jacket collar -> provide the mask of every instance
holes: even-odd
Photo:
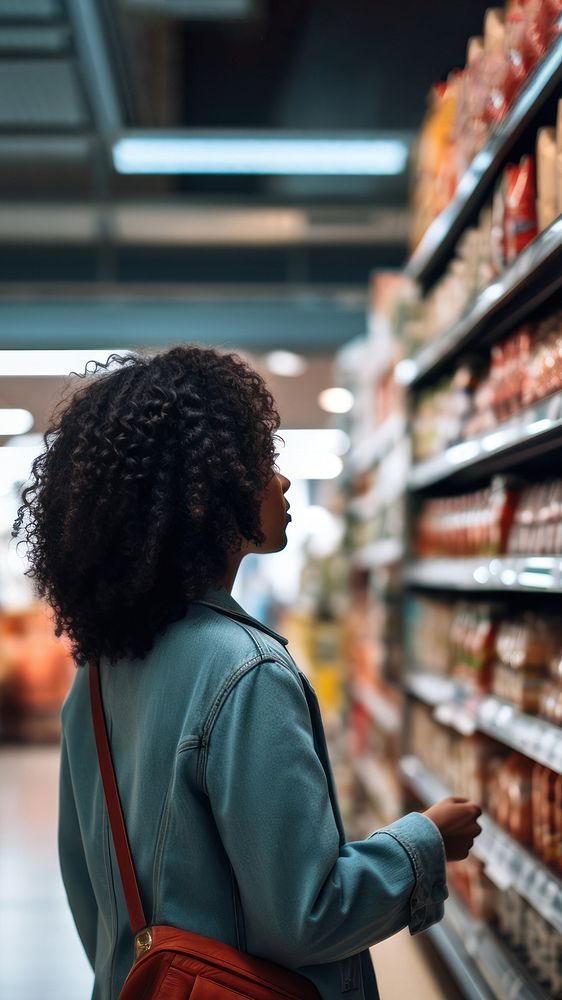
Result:
[[[214,609],[235,619],[246,623],[256,628],[269,635],[284,645],[288,645],[288,639],[273,630],[258,620],[247,613],[238,603],[227,590],[220,588],[209,588],[203,598],[198,599],[193,603],[204,604]]]

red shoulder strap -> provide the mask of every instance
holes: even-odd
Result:
[[[88,668],[92,716],[97,752],[108,815],[132,932],[134,936],[147,926],[130,848],[112,759],[102,701],[99,668],[99,664],[90,663]]]

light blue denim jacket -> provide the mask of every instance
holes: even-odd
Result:
[[[163,630],[145,660],[123,660],[111,667],[101,658],[101,684],[116,773],[146,915],[150,922],[170,924],[212,937],[297,970],[314,982],[323,1000],[340,1000],[345,993],[353,1000],[376,1000],[378,993],[368,947],[407,926],[413,935],[440,919],[447,893],[443,841],[430,819],[414,812],[361,841],[346,842],[315,693],[286,650],[287,640],[247,615],[226,590],[209,590],[204,601],[192,604],[186,616]],[[63,731],[60,782],[59,853],[63,879],[78,932],[95,973],[94,999],[115,999],[133,961],[132,940],[105,809],[91,722],[87,671],[79,668],[62,710]]]

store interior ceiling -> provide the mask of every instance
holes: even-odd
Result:
[[[339,346],[364,332],[368,277],[375,269],[400,267],[407,255],[408,170],[396,176],[343,176],[121,175],[115,170],[111,150],[122,135],[212,133],[394,136],[411,146],[421,121],[430,84],[464,62],[467,36],[479,32],[487,0],[452,4],[447,0],[422,5],[412,0],[209,0],[0,0],[0,349],[157,347],[188,340],[239,348],[255,355],[279,347],[318,357],[308,370],[319,373]],[[310,390],[292,410],[293,427],[302,416],[315,425]],[[0,406],[12,393],[0,371]],[[56,380],[47,380],[46,395],[57,391]],[[36,397],[41,380],[29,379]]]

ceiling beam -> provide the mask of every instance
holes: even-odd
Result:
[[[105,235],[116,243],[143,246],[230,246],[259,245],[276,246],[336,244],[389,245],[407,243],[409,225],[408,213],[403,208],[368,208],[354,209],[344,206],[332,206],[324,210],[277,206],[227,205],[189,205],[171,200],[164,202],[132,202],[114,203],[104,209]],[[0,243],[52,244],[57,243],[93,243],[99,236],[99,209],[95,204],[62,202],[22,203],[12,201],[0,205]]]
[[[3,297],[0,303],[0,349],[70,348],[152,346],[190,341],[257,350],[284,348],[310,353],[321,353],[334,350],[353,337],[364,334],[366,302],[365,289],[347,288],[325,290],[264,288],[199,290],[158,291],[143,295],[136,289],[129,295],[122,289],[87,294],[70,293],[65,296],[23,294]]]

